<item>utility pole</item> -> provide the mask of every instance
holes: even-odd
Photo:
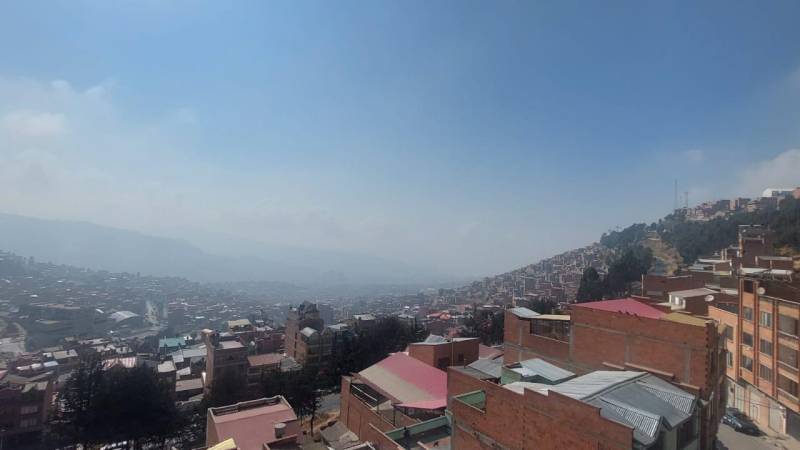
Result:
[[[676,178],[674,181],[674,198],[673,211],[677,211],[678,209],[678,181]]]

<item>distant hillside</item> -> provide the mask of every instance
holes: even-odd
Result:
[[[700,256],[709,255],[725,247],[736,243],[739,225],[759,224],[774,230],[777,247],[800,252],[800,200],[789,197],[781,202],[780,209],[767,209],[751,212],[738,212],[726,217],[715,218],[707,221],[689,221],[681,211],[671,214],[653,224],[634,224],[622,230],[609,232],[602,236],[601,243],[611,248],[622,248],[626,246],[642,244],[649,234],[656,233],[662,241],[675,249],[686,264],[693,262]]]
[[[159,237],[82,222],[47,220],[0,213],[0,249],[46,261],[115,272],[127,272],[158,276],[177,276],[203,282],[252,281],[293,283],[306,286],[385,284],[415,284],[447,281],[446,277],[390,260],[352,253],[309,249],[275,248],[259,243],[235,243],[244,249],[236,256],[220,256],[205,251],[186,241]]]

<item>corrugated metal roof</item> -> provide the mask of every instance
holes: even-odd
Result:
[[[538,383],[516,382],[505,385],[506,389],[522,394],[526,388],[547,395],[551,390],[585,402],[600,408],[602,416],[630,426],[634,429],[634,439],[646,446],[652,444],[657,439],[659,430],[662,424],[672,428],[690,419],[696,408],[697,400],[695,396],[651,374],[631,371],[598,371],[555,385],[549,385]]]
[[[444,343],[448,341],[442,336],[437,335],[433,334],[431,334],[421,343],[428,344],[435,344]]]
[[[502,368],[503,364],[502,360],[498,359],[479,359],[472,363],[467,366],[468,367],[477,370],[490,376],[494,378],[500,378],[502,373]]]
[[[574,373],[556,366],[541,359],[539,358],[522,361],[519,364],[523,367],[548,380],[552,382],[556,382],[564,380],[574,376]]]
[[[534,311],[524,307],[515,307],[508,310],[515,315],[522,318],[531,318],[541,315]]]

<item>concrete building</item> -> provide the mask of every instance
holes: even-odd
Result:
[[[203,375],[205,391],[206,396],[210,394],[217,380],[225,379],[232,383],[236,383],[242,386],[246,385],[247,381],[248,355],[247,348],[232,335],[210,330],[203,330],[202,335],[206,348],[206,369]]]
[[[270,446],[277,447],[296,442],[300,432],[300,424],[290,404],[281,396],[242,402],[232,405],[208,409],[207,414],[206,437],[206,446],[211,447],[232,438],[238,450],[269,450]]]
[[[49,372],[31,377],[25,377],[11,374],[4,370],[0,370],[0,439],[8,448],[40,440],[45,426],[48,422],[53,398],[53,373]]]

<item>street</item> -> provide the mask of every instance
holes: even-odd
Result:
[[[752,436],[737,432],[727,425],[721,424],[719,428],[717,450],[773,450],[777,449],[784,450],[800,450],[800,447],[796,441],[781,439],[767,435],[757,436]]]

